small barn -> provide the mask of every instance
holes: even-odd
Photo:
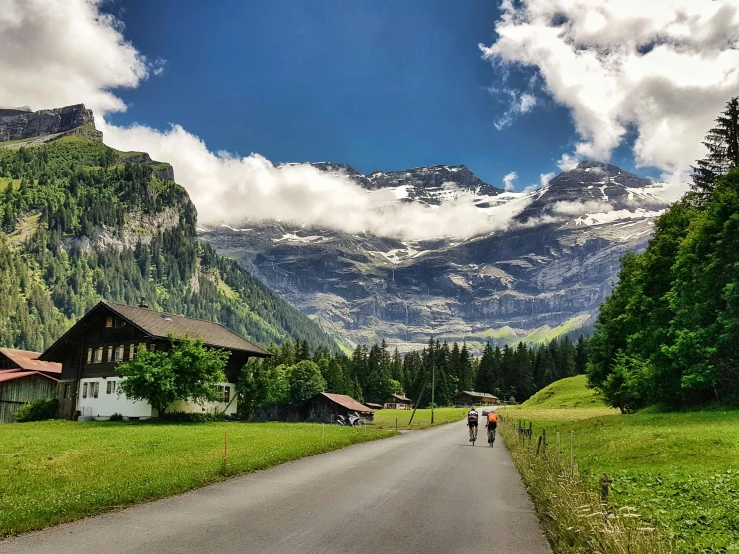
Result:
[[[403,395],[392,394],[384,400],[384,408],[389,409],[413,409],[414,405],[413,401]]]
[[[373,421],[373,414],[374,410],[360,403],[350,396],[323,392],[300,404],[289,409],[288,414],[288,420],[334,423],[338,414],[347,417],[353,413],[357,413],[367,421]]]
[[[0,423],[7,423],[12,421],[12,414],[18,410],[22,405],[40,398],[57,398],[58,379],[39,372],[6,370],[0,372]]]
[[[384,408],[385,407],[381,404],[366,402],[364,402],[364,405],[376,411]]]
[[[498,405],[500,402],[498,398],[493,395],[486,393],[481,393],[473,391],[460,391],[455,397],[455,404],[458,406],[483,406]]]

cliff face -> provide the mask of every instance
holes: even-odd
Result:
[[[96,130],[92,111],[85,108],[84,104],[78,104],[61,108],[41,110],[33,112],[19,109],[6,109],[0,110],[0,142],[12,141],[75,132],[82,134],[88,138],[102,142],[102,132]]]
[[[529,193],[507,193],[482,182],[466,168],[441,166],[365,176],[340,165],[316,164],[321,170],[343,172],[367,188],[392,187],[401,202],[437,203],[448,177],[459,176],[457,186],[476,190],[480,209],[512,202],[526,206],[507,230],[464,239],[409,242],[366,235],[352,235],[331,230],[305,228],[282,221],[201,229],[201,236],[217,248],[251,269],[270,286],[284,294],[307,314],[316,315],[330,331],[354,343],[371,343],[383,338],[405,350],[425,345],[430,335],[451,340],[465,340],[474,349],[488,339],[499,343],[517,339],[534,340],[549,328],[563,326],[564,330],[590,323],[615,280],[625,252],[644,249],[652,233],[653,222],[666,204],[654,195],[653,183],[611,165],[584,161],[577,167],[556,177],[546,187]]]

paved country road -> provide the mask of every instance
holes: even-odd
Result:
[[[463,421],[324,454],[233,479],[177,496],[0,542],[1,554],[214,553],[308,554],[317,553],[374,554],[396,552],[432,554],[439,553],[552,554],[518,474],[500,439],[491,450],[482,439],[472,448]],[[90,474],[90,488],[95,486],[95,476]]]

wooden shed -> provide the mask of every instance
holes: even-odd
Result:
[[[12,414],[24,404],[40,398],[57,398],[57,379],[40,372],[14,371],[0,371],[0,423],[7,423],[12,421]]]
[[[356,413],[361,416],[367,421],[373,421],[373,416],[374,410],[360,403],[350,396],[330,393],[320,393],[299,405],[292,407],[288,410],[288,420],[324,422],[332,423],[336,421],[336,416],[341,415],[346,417],[351,413]]]

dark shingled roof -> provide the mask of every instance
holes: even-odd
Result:
[[[209,346],[248,352],[264,356],[272,356],[270,352],[250,342],[218,323],[160,312],[147,308],[104,302],[106,306],[128,321],[153,337],[167,338],[171,334],[176,337],[187,335],[193,338],[201,338]]]

